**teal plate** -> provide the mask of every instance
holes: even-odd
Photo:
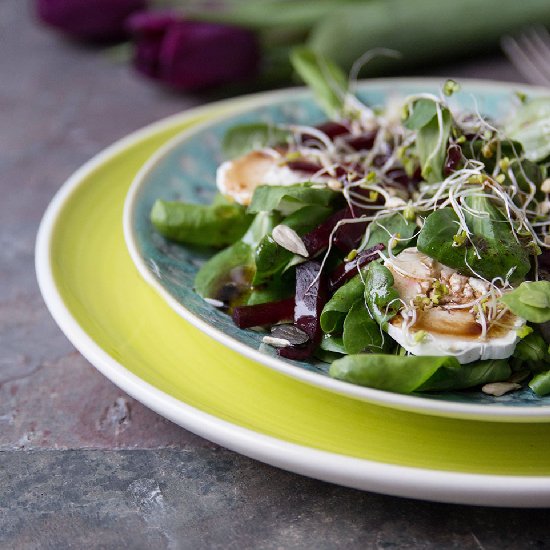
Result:
[[[215,176],[216,168],[223,160],[220,144],[226,131],[234,125],[251,122],[292,123],[313,125],[327,120],[306,89],[294,89],[254,96],[239,103],[230,116],[224,115],[184,132],[165,145],[147,162],[134,181],[125,202],[124,225],[126,242],[133,260],[142,275],[180,315],[217,340],[248,357],[288,375],[348,396],[397,408],[446,416],[526,421],[533,417],[550,417],[550,397],[538,398],[528,389],[496,398],[477,391],[447,392],[405,396],[358,386],[331,379],[328,375],[328,363],[293,361],[279,358],[271,348],[262,344],[262,333],[238,329],[229,316],[206,303],[193,290],[194,277],[200,266],[212,253],[203,250],[171,243],[155,232],[149,220],[151,207],[157,198],[207,204],[216,193]],[[496,120],[504,118],[517,102],[515,92],[520,86],[488,82],[463,81],[462,91],[452,97],[451,106],[479,112]],[[424,92],[438,93],[441,82],[430,79],[387,79],[360,83],[358,90],[360,98],[370,106],[383,106],[389,98]],[[548,91],[521,85],[521,90],[533,95],[541,95]]]

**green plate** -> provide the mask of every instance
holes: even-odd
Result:
[[[310,476],[358,488],[411,497],[452,502],[518,506],[548,506],[550,502],[550,423],[499,423],[463,420],[411,413],[352,399],[299,381],[254,362],[216,342],[176,314],[139,275],[125,247],[121,221],[124,198],[137,171],[152,154],[178,132],[208,118],[238,108],[257,97],[217,104],[172,118],[145,129],[117,143],[81,168],[60,190],[46,212],[37,238],[36,263],[40,289],[53,316],[75,346],[108,378],[149,407],[181,425],[224,446],[266,462]]]
[[[177,313],[220,342],[250,358],[283,373],[341,394],[371,402],[412,411],[442,415],[501,420],[550,420],[550,396],[539,398],[529,388],[497,398],[478,391],[440,392],[408,396],[357,386],[330,378],[327,363],[292,361],[279,357],[273,348],[261,344],[263,334],[252,330],[242,330],[236,327],[228,315],[208,304],[193,291],[193,282],[200,265],[209,255],[195,247],[186,247],[167,241],[154,230],[149,218],[152,205],[159,198],[206,204],[216,192],[215,179],[216,169],[223,160],[221,143],[227,130],[235,125],[260,121],[273,123],[316,124],[325,120],[325,116],[315,103],[307,90],[294,90],[265,94],[221,116],[190,128],[169,142],[152,156],[136,177],[127,196],[124,215],[125,236],[130,253],[139,271]],[[463,82],[462,91],[451,98],[453,108],[477,110],[496,120],[502,119],[511,112],[518,100],[512,86]],[[398,79],[362,82],[358,88],[359,96],[370,106],[383,106],[390,97],[403,97],[424,92],[437,93],[442,81],[423,79]],[[531,88],[529,94],[537,94]]]

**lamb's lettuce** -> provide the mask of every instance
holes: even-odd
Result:
[[[506,360],[496,360],[482,361],[462,366],[454,356],[431,357],[427,356],[372,354],[357,354],[346,356],[333,362],[329,372],[332,377],[356,384],[373,388],[401,393],[459,390],[493,382],[504,381],[510,376],[511,370]]]
[[[407,247],[414,246],[414,238],[418,228],[414,221],[409,221],[400,213],[398,212],[379,219],[372,222],[370,226],[370,232],[368,240],[364,248],[369,248],[380,242],[388,246],[389,241],[393,235],[397,235],[398,239],[395,243],[393,250],[395,255]]]
[[[262,123],[250,123],[235,126],[229,129],[225,134],[222,144],[223,153],[226,158],[231,159],[243,155],[252,151],[286,142],[290,135],[289,131],[270,124]]]
[[[365,351],[372,352],[381,352],[384,344],[384,336],[380,326],[371,316],[365,306],[364,299],[360,298],[353,305],[346,316],[343,327],[343,342],[344,348],[347,354],[357,354]]]
[[[430,99],[422,98],[413,103],[408,117],[404,124],[407,128],[417,131],[416,138],[416,149],[420,162],[422,177],[429,182],[441,181],[444,176],[443,172],[452,125],[452,115],[447,108]]]
[[[505,128],[505,133],[510,137],[522,143],[525,150],[525,154],[528,159],[535,162],[544,160],[550,156],[550,97],[543,97],[530,100],[520,106],[514,114]]]
[[[284,215],[288,215],[308,205],[327,206],[340,195],[327,187],[319,187],[312,183],[307,182],[291,185],[261,185],[255,189],[251,202],[248,208],[248,213],[256,213],[264,211],[270,212],[275,211],[281,212]]]
[[[523,282],[515,289],[506,293],[501,297],[501,301],[516,315],[530,322],[537,323],[544,323],[550,320],[550,282],[546,281],[538,281],[536,282]]]
[[[344,72],[330,59],[305,47],[297,47],[292,50],[290,59],[293,68],[311,89],[317,102],[330,118],[340,118],[344,111],[345,99],[348,89],[348,80]]]
[[[236,203],[231,203],[219,196],[211,205],[190,204],[174,201],[157,200],[153,205],[150,215],[151,222],[159,233],[168,239],[183,243],[196,245],[222,247],[233,243],[243,236],[252,221],[253,216],[247,214],[244,207]]]
[[[210,258],[206,263],[202,265],[195,278],[195,291],[204,298],[218,299],[220,291],[224,285],[234,283],[238,280],[238,284],[245,286],[250,284],[255,271],[255,263],[254,256],[255,250],[262,238],[273,229],[276,217],[267,212],[262,212],[257,215],[242,239]]]
[[[337,333],[342,331],[346,315],[357,301],[363,297],[365,288],[364,283],[359,273],[336,291],[331,298],[325,305],[320,317],[320,323],[322,330],[326,333]]]
[[[401,304],[397,290],[393,287],[394,279],[389,269],[377,262],[371,262],[368,267],[365,276],[364,298],[370,314],[380,326],[384,328],[389,320],[394,317],[400,308]]]
[[[460,231],[458,217],[452,208],[444,208],[434,211],[426,218],[425,223],[418,236],[417,243],[418,250],[465,275],[477,276],[476,273],[489,280],[498,277],[505,278],[510,272],[510,281],[514,282],[525,278],[530,269],[529,253],[524,244],[517,242],[506,218],[485,196],[467,196],[466,205],[479,214],[474,215],[464,210],[464,216],[471,233],[472,244],[467,238],[461,243],[457,243],[455,237]]]

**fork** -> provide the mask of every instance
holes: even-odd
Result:
[[[550,86],[550,33],[545,27],[541,25],[525,28],[519,35],[514,37],[510,36],[504,36],[501,40],[501,47],[508,58],[518,71],[531,83],[544,86]]]

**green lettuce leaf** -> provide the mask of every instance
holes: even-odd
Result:
[[[364,303],[364,299],[360,298],[353,305],[346,316],[343,327],[343,343],[346,353],[351,354],[355,354],[363,352],[381,352],[384,344],[384,337],[380,327],[376,321],[372,318]]]
[[[401,306],[397,290],[393,287],[394,279],[390,271],[384,266],[377,262],[371,262],[368,267],[365,275],[364,298],[371,316],[381,326],[385,328],[388,321],[396,315]]]
[[[348,88],[348,81],[344,72],[335,64],[325,56],[315,53],[312,49],[300,46],[293,49],[291,53],[291,63],[293,67],[303,80],[311,89],[317,102],[330,118],[339,118],[343,114],[345,98]]]
[[[252,221],[253,217],[247,214],[245,208],[238,204],[217,199],[215,203],[209,206],[172,201],[159,200],[154,203],[150,215],[151,221],[156,230],[166,238],[182,243],[197,245],[222,247],[233,243],[243,236]]]
[[[546,281],[540,281],[536,282],[523,282],[514,290],[503,295],[500,300],[516,315],[530,322],[537,323],[542,323],[550,321],[550,282]]]
[[[248,208],[248,213],[257,213],[263,211],[279,211],[284,215],[288,215],[307,205],[314,205],[327,206],[339,195],[334,191],[327,188],[321,188],[313,187],[314,183],[306,182],[287,186],[266,185],[258,186],[255,190],[250,204]]]
[[[232,127],[225,134],[222,144],[223,153],[226,158],[231,159],[245,154],[251,151],[286,142],[290,135],[289,131],[278,128],[274,125],[263,123],[250,123]]]

